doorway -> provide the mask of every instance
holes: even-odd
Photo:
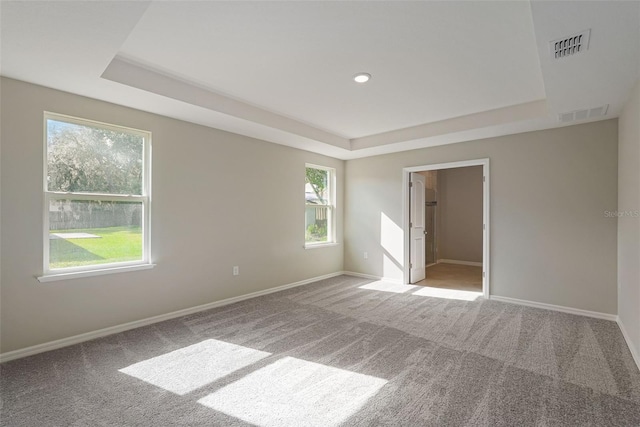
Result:
[[[403,228],[405,239],[404,268],[404,283],[478,292],[480,283],[483,296],[489,298],[490,270],[489,235],[489,159],[474,160],[409,167],[403,169]],[[475,181],[473,193],[456,197],[459,205],[455,206],[453,179],[457,175],[459,189],[461,177],[474,177]],[[466,203],[471,203],[471,196],[475,201],[473,205],[474,217],[472,231],[473,236],[461,231],[454,221],[456,216],[468,216]],[[457,240],[470,243],[457,251],[460,256],[452,256],[452,250],[446,248],[456,241],[455,234],[458,234]],[[449,176],[449,187],[441,183]],[[441,182],[436,182],[440,170]],[[453,259],[443,258],[446,253]],[[447,191],[452,195],[447,198]]]

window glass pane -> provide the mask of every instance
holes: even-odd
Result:
[[[307,243],[320,242],[328,242],[328,229],[330,218],[330,208],[326,206],[320,206],[306,205],[306,228],[305,239]]]
[[[142,136],[124,131],[118,131],[48,119],[47,124],[47,187],[48,191],[142,195],[143,183],[143,152],[144,140]]]
[[[120,262],[143,260],[143,241],[142,230],[143,202],[121,202],[62,200],[51,200],[49,206],[49,244],[50,250],[49,263],[51,269]]]
[[[308,167],[306,169],[306,184],[305,188],[306,204],[330,204],[329,191],[329,172],[330,171]]]

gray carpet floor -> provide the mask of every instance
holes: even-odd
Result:
[[[3,426],[469,426],[640,426],[640,374],[615,322],[479,299],[472,301],[424,296],[410,288],[387,287],[364,279],[342,276],[7,363],[0,366],[1,396],[0,419]]]

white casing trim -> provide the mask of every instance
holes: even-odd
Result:
[[[150,263],[148,264],[137,264],[107,268],[97,268],[94,270],[77,271],[65,273],[53,274],[49,274],[35,278],[42,283],[80,278],[97,276],[116,273],[121,273],[145,270],[154,268],[157,264]]]
[[[482,267],[482,262],[476,262],[466,261],[447,259],[440,259],[439,258],[438,263],[444,263],[461,265],[476,266]]]
[[[343,272],[336,272],[272,288],[197,306],[139,320],[97,330],[40,344],[0,354],[0,363],[9,361],[69,346],[102,337],[149,325],[203,311],[214,308],[231,304],[252,298],[273,293],[291,288],[309,284],[321,280],[343,275]]]
[[[482,260],[483,271],[482,290],[484,298],[488,299],[491,293],[490,290],[491,279],[490,274],[491,270],[490,263],[490,239],[491,235],[490,228],[490,207],[491,203],[490,190],[490,158],[481,158],[483,159],[467,160],[454,162],[417,166],[407,167],[403,168],[403,189],[402,194],[403,200],[402,209],[402,216],[404,240],[404,256],[403,283],[408,285],[410,276],[409,259],[410,254],[409,239],[410,228],[409,225],[409,187],[410,173],[414,172],[454,168],[472,166],[483,166],[483,262]]]
[[[343,271],[342,274],[351,276],[356,277],[369,279],[374,280],[378,280],[396,284],[403,284],[403,280],[398,278],[391,278],[373,275],[362,273],[347,271]]]
[[[512,298],[492,295],[490,297],[491,300],[522,305],[537,308],[544,309],[578,315],[601,319],[613,321],[617,321],[617,315],[586,310],[569,307],[550,304],[531,301]]]
[[[616,316],[616,322],[620,329],[628,347],[633,358],[639,370],[640,370],[640,356],[634,347],[633,343],[630,338],[619,316]]]

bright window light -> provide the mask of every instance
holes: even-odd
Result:
[[[385,292],[398,293],[403,293],[407,292],[411,290],[415,290],[420,288],[420,286],[410,285],[405,285],[397,283],[388,282],[382,281],[377,281],[358,287],[361,289],[381,291]]]
[[[211,339],[175,351],[140,362],[119,370],[121,372],[179,395],[183,395],[217,380],[231,373],[254,363],[271,355],[270,353]]]
[[[399,263],[392,258],[386,254],[383,254],[382,262],[383,272],[383,277],[398,280],[402,280],[403,275],[403,271]]]
[[[417,291],[412,293],[412,295],[433,297],[437,298],[462,300],[469,301],[473,301],[482,296],[481,292],[466,291],[460,290],[426,287],[421,287],[421,289]]]
[[[290,357],[285,357],[242,378],[199,400],[201,404],[257,426],[266,427],[284,427],[315,426],[330,427],[340,425],[356,412],[388,382],[386,380],[341,369]]]
[[[380,217],[380,243],[382,247],[394,261],[401,265],[402,265],[404,256],[404,233],[401,227],[399,226],[384,213],[381,212]]]

